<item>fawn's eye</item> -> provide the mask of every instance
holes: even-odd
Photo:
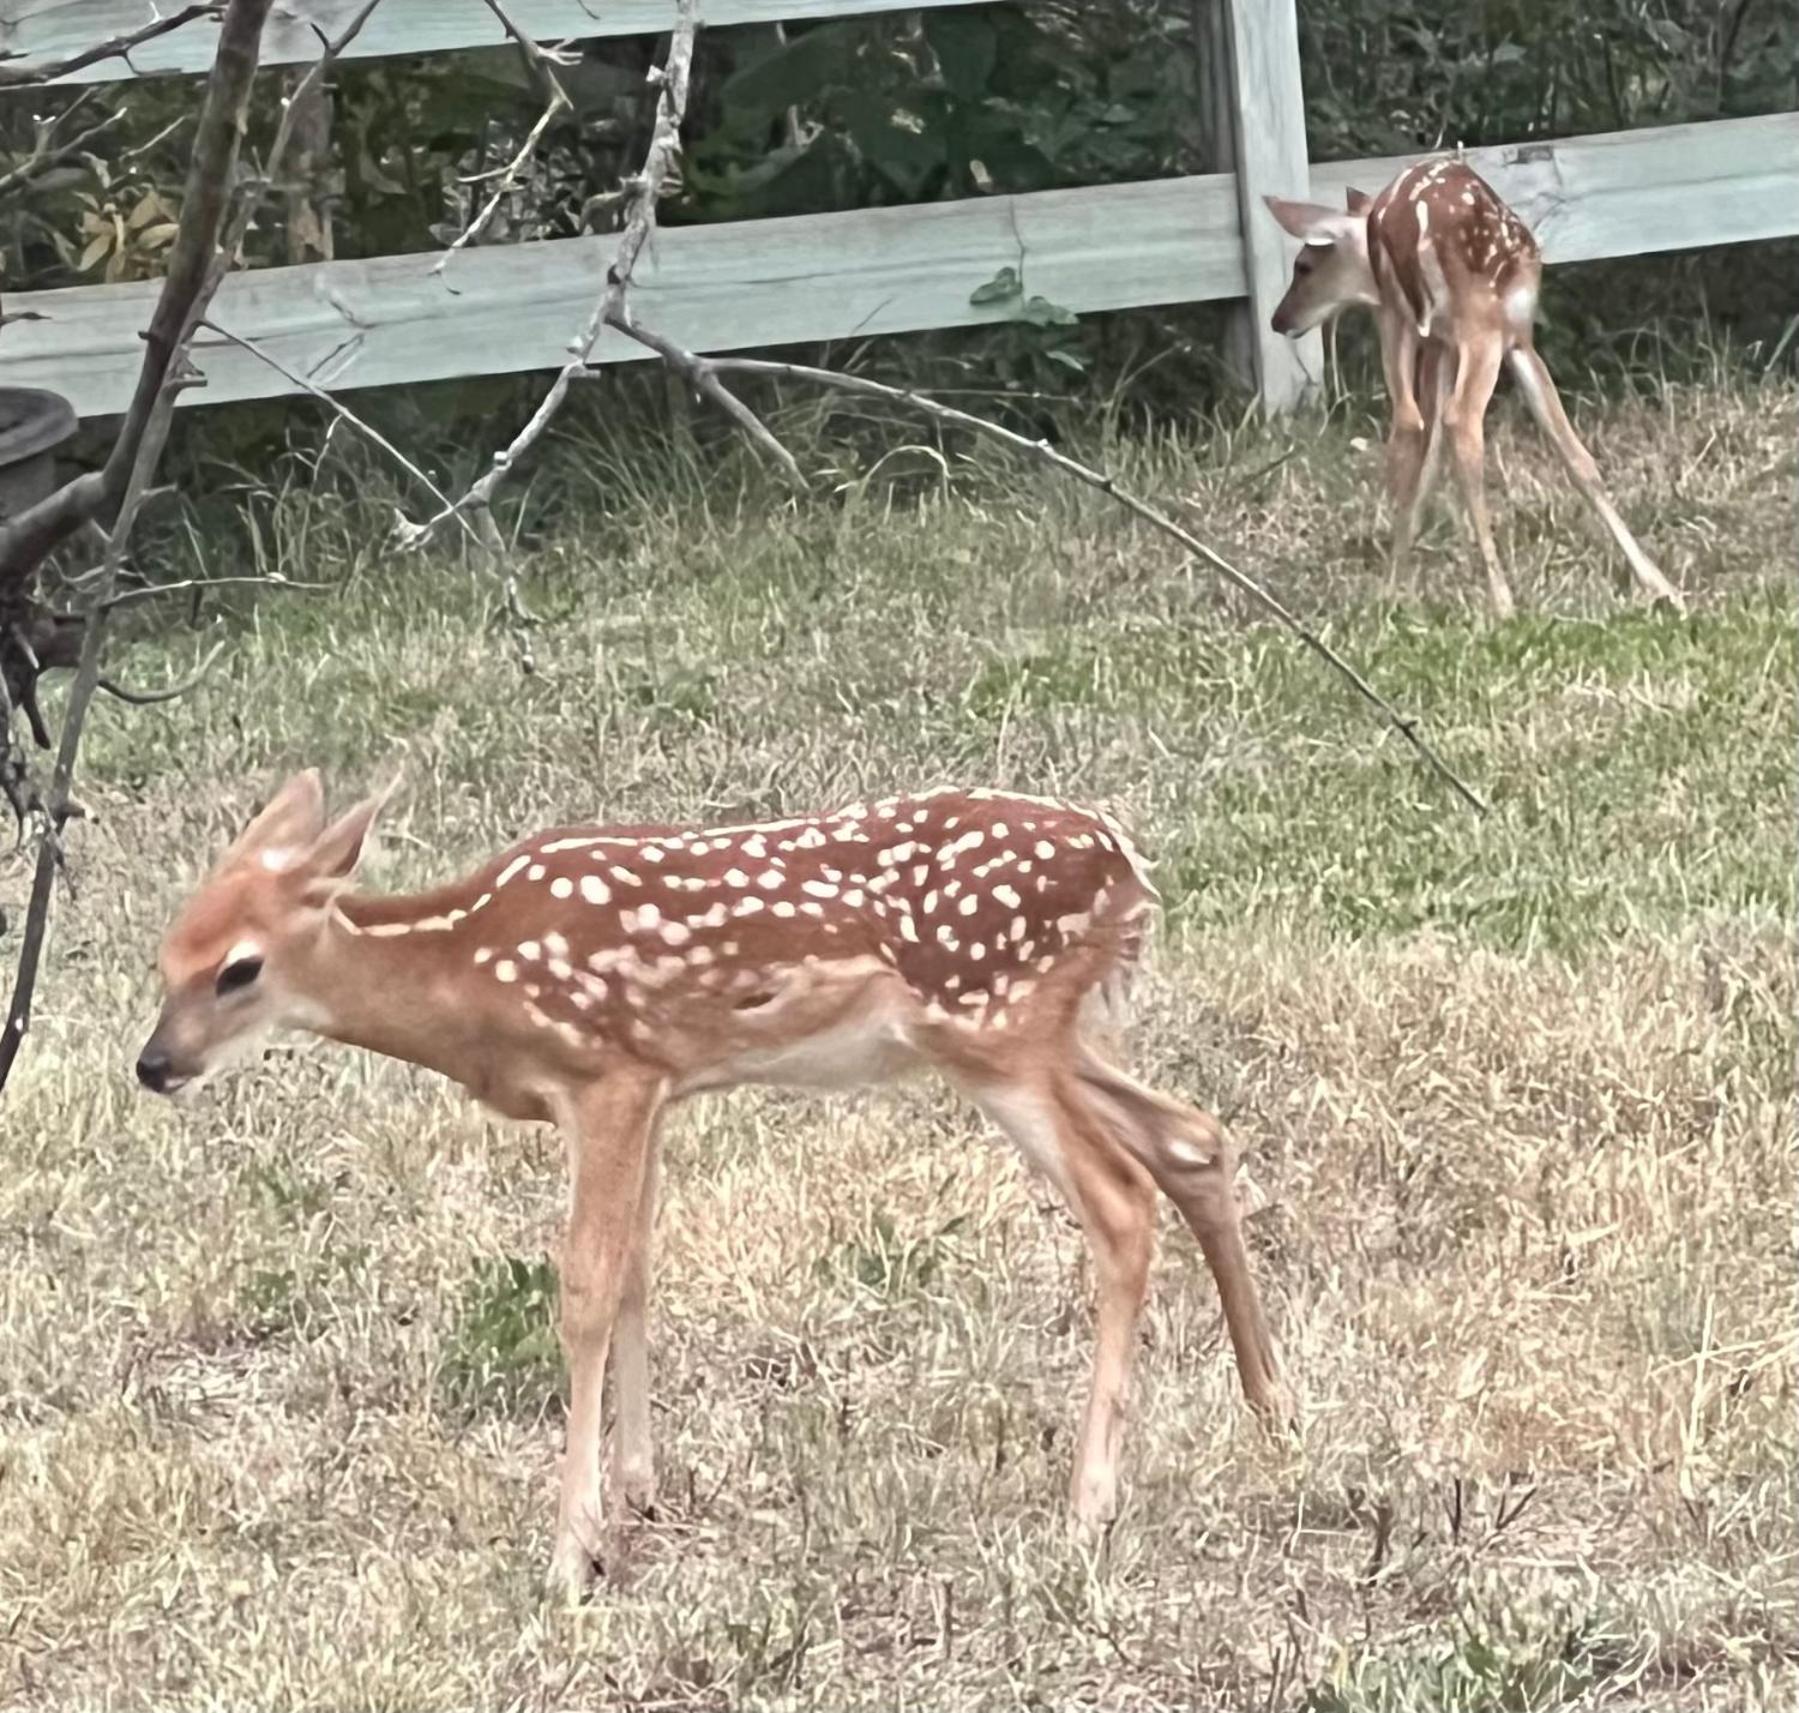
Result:
[[[249,987],[258,979],[263,967],[263,961],[260,956],[250,955],[237,958],[228,963],[220,970],[215,983],[215,992],[221,996],[243,991]]]

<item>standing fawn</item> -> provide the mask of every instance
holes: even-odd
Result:
[[[1085,1228],[1098,1290],[1095,1362],[1070,1490],[1076,1521],[1098,1526],[1115,1512],[1121,1410],[1150,1266],[1160,1188],[1191,1226],[1216,1281],[1245,1396],[1262,1415],[1283,1418],[1287,1407],[1238,1222],[1232,1145],[1214,1118],[1145,1087],[1102,1059],[1082,1036],[1082,1011],[1116,988],[1135,960],[1155,895],[1128,840],[1103,813],[1059,802],[947,788],[811,817],[708,829],[589,827],[550,830],[491,860],[467,879],[412,897],[376,897],[349,890],[381,799],[369,799],[327,826],[318,774],[294,776],[234,843],[171,925],[160,954],[166,1001],[135,1068],[145,1087],[165,1095],[197,1085],[272,1026],[289,1025],[441,1071],[507,1117],[558,1122],[566,1134],[573,1187],[561,1268],[561,1334],[571,1386],[551,1584],[573,1594],[588,1585],[601,1542],[601,1388],[611,1347],[614,1487],[645,1508],[653,1491],[645,1322],[660,1113],[687,1095],[751,1083],[850,1088],[932,1065],[975,1102],[1060,1192]]]
[[[1483,491],[1484,415],[1502,364],[1508,364],[1534,418],[1557,452],[1575,485],[1621,550],[1642,593],[1683,611],[1683,599],[1638,544],[1602,487],[1596,465],[1570,423],[1548,369],[1534,347],[1533,324],[1542,270],[1540,250],[1526,226],[1476,173],[1456,159],[1440,159],[1408,167],[1374,198],[1351,189],[1346,211],[1266,197],[1278,224],[1302,243],[1288,290],[1272,316],[1273,331],[1296,337],[1352,304],[1374,308],[1392,417],[1388,452],[1388,487],[1396,515],[1390,567],[1397,583],[1408,579],[1415,530],[1433,482],[1444,432],[1452,442],[1458,482],[1497,614],[1510,615],[1515,603],[1494,544]]]

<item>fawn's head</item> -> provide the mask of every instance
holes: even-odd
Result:
[[[163,940],[159,961],[165,996],[158,1020],[136,1063],[137,1077],[146,1088],[165,1095],[198,1084],[249,1049],[270,1029],[282,1026],[318,1027],[324,1022],[297,979],[327,923],[333,898],[350,884],[384,796],[370,798],[327,826],[319,775],[310,769],[291,778],[242,833],[180,911]]]
[[[1302,242],[1287,291],[1271,316],[1272,331],[1292,338],[1308,332],[1333,314],[1353,304],[1376,305],[1380,297],[1369,259],[1367,214],[1373,199],[1353,189],[1347,192],[1348,210],[1336,210],[1319,204],[1296,202],[1270,196],[1264,199],[1272,215],[1285,231]]]

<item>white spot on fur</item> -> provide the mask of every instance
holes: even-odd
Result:
[[[508,959],[500,959],[493,965],[493,973],[498,981],[505,984],[514,983],[518,977],[518,969],[516,964]]]
[[[612,895],[610,890],[598,876],[594,875],[582,876],[580,883],[580,892],[584,901],[592,905],[601,905],[610,901]]]

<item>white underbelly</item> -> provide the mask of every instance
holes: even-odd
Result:
[[[883,1005],[850,1016],[826,1029],[812,1032],[802,1039],[743,1045],[721,1060],[706,1065],[683,1083],[682,1093],[746,1083],[806,1089],[847,1089],[886,1081],[914,1067],[920,1059],[904,1016],[894,1007]]]

